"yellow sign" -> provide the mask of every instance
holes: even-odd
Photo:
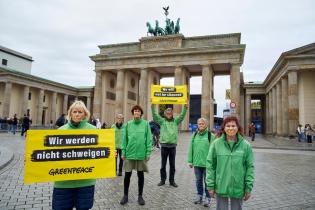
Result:
[[[155,85],[151,85],[151,103],[154,104],[187,104],[187,87],[186,85],[178,86],[165,86]]]
[[[104,129],[98,130],[29,130],[27,133],[25,158],[24,179],[24,183],[27,184],[38,182],[42,182],[68,180],[88,179],[99,178],[108,178],[116,176],[115,167],[115,134],[114,129]]]

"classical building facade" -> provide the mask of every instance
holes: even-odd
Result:
[[[133,105],[139,104],[144,108],[144,119],[151,119],[150,88],[151,84],[159,84],[161,78],[173,76],[175,79],[175,85],[181,85],[185,84],[189,87],[189,78],[192,76],[202,76],[202,85],[201,116],[210,120],[210,127],[213,123],[213,77],[216,75],[230,75],[231,79],[231,99],[237,104],[235,115],[240,116],[241,98],[241,80],[240,67],[243,62],[245,47],[246,46],[240,43],[241,33],[194,37],[185,37],[181,34],[165,36],[149,37],[140,38],[139,42],[105,45],[101,45],[99,54],[90,57],[95,63],[96,80],[95,83],[93,109],[94,116],[99,118],[108,123],[114,123],[116,113],[123,113],[128,121],[131,117],[130,109]],[[185,120],[182,124],[182,129],[188,129],[189,115],[188,112]],[[180,113],[181,106],[177,104],[174,108],[175,115]]]
[[[62,113],[67,113],[68,108],[73,101],[77,99],[84,101],[87,105],[88,109],[91,109],[92,104],[91,99],[93,91],[93,87],[77,88],[52,81],[29,74],[24,73],[10,69],[0,67],[0,117],[4,118],[11,117],[16,113],[18,118],[23,117],[25,113],[30,116],[33,125],[47,125],[52,121],[54,124],[56,120]]]
[[[308,123],[315,126],[315,42],[283,53],[281,55],[266,78],[263,83],[246,83],[243,85],[245,96],[245,125],[251,122],[252,118],[250,105],[252,100],[257,99],[261,101],[262,110],[262,114],[264,125],[263,132],[269,134],[284,136],[292,136],[296,135],[296,130],[298,123],[304,125]]]
[[[38,125],[47,124],[51,121],[55,121],[60,114],[66,113],[69,106],[76,99],[83,100],[93,115],[109,125],[115,122],[115,114],[120,113],[125,115],[126,121],[132,118],[130,110],[133,105],[140,104],[144,110],[144,118],[151,120],[150,88],[151,84],[159,84],[162,77],[175,77],[175,85],[185,84],[189,87],[189,77],[194,76],[202,76],[201,115],[209,120],[211,128],[213,124],[213,78],[217,75],[230,75],[231,91],[231,100],[237,105],[233,114],[240,118],[242,124],[248,133],[247,125],[255,118],[251,105],[253,100],[260,100],[259,114],[262,124],[262,133],[284,136],[294,135],[298,123],[303,125],[307,123],[315,125],[315,43],[304,46],[282,53],[265,80],[261,82],[244,82],[243,74],[240,69],[244,59],[245,45],[240,43],[241,33],[193,37],[185,37],[181,34],[164,36],[140,38],[139,42],[104,45],[99,46],[100,53],[90,57],[95,63],[95,71],[96,75],[94,87],[77,88],[4,67],[0,67],[0,117],[11,117],[15,114],[21,117],[25,114],[29,114],[33,120],[33,124]],[[181,130],[187,130],[189,122],[189,112],[182,124]],[[176,116],[180,113],[181,105],[177,105],[173,108]]]

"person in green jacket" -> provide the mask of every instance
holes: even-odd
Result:
[[[161,156],[161,165],[160,174],[161,180],[158,184],[159,187],[165,184],[166,176],[166,169],[167,159],[169,156],[169,160],[170,170],[169,179],[170,185],[174,187],[179,187],[175,182],[175,165],[176,149],[178,138],[178,126],[183,120],[186,114],[188,105],[185,104],[179,116],[175,118],[173,116],[173,111],[171,108],[167,108],[164,112],[165,118],[161,117],[157,112],[154,106],[155,105],[151,105],[152,114],[154,121],[160,125],[160,134]]]
[[[210,196],[217,198],[217,210],[228,210],[229,198],[231,205],[231,209],[236,210],[242,209],[243,200],[247,201],[250,197],[254,181],[254,161],[252,147],[243,137],[243,130],[237,118],[232,116],[225,118],[217,135],[218,138],[211,144],[207,160],[207,176],[206,181]]]
[[[79,180],[55,181],[54,186],[52,200],[52,209],[56,210],[67,209],[73,209],[74,207],[77,209],[91,209],[93,206],[94,198],[94,194],[96,179],[83,179]],[[90,117],[90,113],[82,101],[75,101],[70,107],[68,111],[67,124],[61,126],[58,130],[95,129],[97,128],[87,122]]]
[[[122,157],[121,147],[122,147],[123,134],[124,128],[125,126],[123,122],[124,122],[124,118],[122,114],[117,114],[116,119],[116,123],[110,127],[115,129],[115,137],[116,155],[117,153],[116,160],[116,174],[117,172],[117,158],[119,158],[118,176],[122,176],[122,171],[123,161],[121,157]]]
[[[136,170],[138,177],[138,203],[141,205],[145,205],[145,202],[143,198],[144,176],[144,172],[148,172],[148,168],[147,163],[150,157],[152,146],[152,137],[151,130],[149,124],[146,120],[141,119],[143,112],[142,108],[136,104],[131,111],[134,119],[129,121],[125,126],[123,134],[122,153],[122,158],[124,161],[123,167],[125,171],[124,184],[124,195],[120,202],[121,206],[128,202],[128,195],[130,180],[132,174],[132,170]]]
[[[207,127],[208,123],[205,118],[200,118],[197,120],[198,130],[192,135],[191,142],[189,147],[188,156],[188,163],[190,168],[194,167],[194,171],[196,179],[197,197],[196,201],[193,202],[196,204],[201,204],[203,200],[203,196],[204,192],[206,198],[204,202],[204,207],[209,207],[210,205],[211,198],[207,189],[205,179],[206,181],[206,163],[209,149],[210,145],[214,140],[215,138],[214,134],[211,133]]]

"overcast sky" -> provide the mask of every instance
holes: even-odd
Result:
[[[244,74],[245,81],[263,81],[282,52],[311,43],[315,42],[315,0],[265,0],[261,1],[247,0],[222,0],[218,1],[208,0],[201,1],[181,0],[163,1],[133,0],[127,1],[117,0],[113,1],[97,0],[53,0],[49,1],[35,0],[0,0],[0,45],[24,53],[33,57],[32,74],[55,81],[74,86],[93,86],[95,77],[93,70],[95,65],[88,56],[99,53],[98,45],[130,42],[134,42],[145,36],[147,29],[145,25],[147,21],[152,23],[156,20],[160,20],[160,24],[163,28],[165,18],[162,7],[169,5],[169,19],[176,20],[179,16],[181,20],[181,33],[186,37],[241,32],[241,43],[246,45],[244,64],[240,67]],[[229,87],[229,77],[215,77],[215,98],[218,103],[219,115],[222,116],[222,109],[225,105],[224,95],[225,89]],[[194,77],[191,81],[191,93],[201,93],[201,83]],[[164,80],[163,83],[168,84],[173,80]]]

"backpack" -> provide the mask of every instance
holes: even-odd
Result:
[[[65,124],[64,119],[65,118],[59,117],[56,122],[55,125],[59,127],[63,126]]]
[[[211,133],[212,132],[208,131],[208,140],[210,144],[211,138]],[[193,136],[193,140],[194,139],[198,132],[199,131],[196,131]]]

